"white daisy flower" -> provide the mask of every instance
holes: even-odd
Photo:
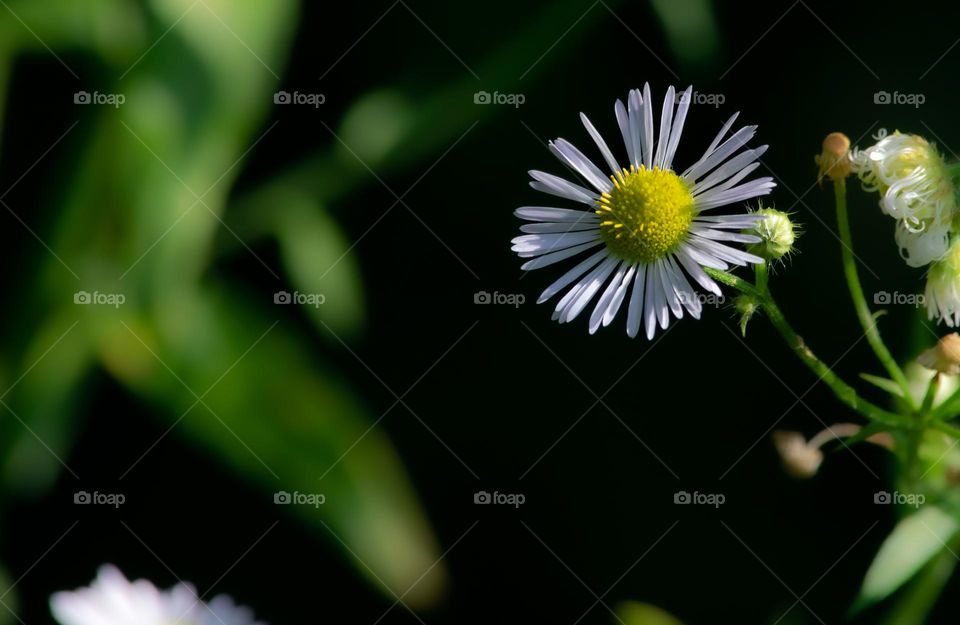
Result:
[[[148,581],[142,580],[131,582],[116,568],[106,564],[99,571],[97,578],[91,586],[70,592],[58,592],[51,597],[51,609],[56,620],[62,625],[264,625],[255,621],[252,611],[247,608],[237,606],[226,596],[217,596],[208,605],[199,599],[194,588],[188,584],[180,584],[167,591],[161,591]]]
[[[635,338],[643,321],[648,339],[653,337],[658,323],[665,330],[671,314],[681,319],[684,309],[694,318],[699,318],[703,303],[687,277],[704,289],[721,296],[719,286],[704,272],[703,266],[724,270],[734,265],[765,262],[760,257],[723,243],[757,243],[758,237],[739,232],[754,227],[762,215],[710,215],[708,211],[769,193],[775,184],[769,176],[742,182],[760,165],[757,161],[768,146],[740,151],[753,137],[757,126],[745,126],[723,140],[738,116],[733,114],[699,159],[680,174],[673,169],[673,161],[691,101],[692,86],[677,99],[674,87],[668,89],[660,115],[659,134],[654,133],[654,104],[648,84],[642,90],[631,90],[626,105],[618,99],[614,109],[627,153],[627,166],[622,166],[592,123],[581,112],[581,120],[607,164],[605,172],[564,138],[550,143],[550,151],[588,183],[590,188],[541,171],[531,171],[533,189],[587,205],[588,210],[532,206],[518,208],[514,214],[531,223],[520,226],[525,235],[513,238],[513,249],[521,258],[532,258],[521,267],[525,270],[539,269],[585,252],[593,252],[541,293],[538,304],[566,289],[552,317],[562,323],[574,320],[600,292],[589,321],[589,332],[610,324],[627,299],[627,333]]]
[[[943,159],[934,146],[920,136],[895,132],[890,136],[882,129],[876,136],[877,144],[855,152],[853,158],[858,175],[868,191],[877,190],[881,196],[880,207],[883,212],[897,220],[895,240],[906,263],[914,267],[924,266],[941,257],[947,252],[951,223],[957,211],[957,201],[955,191]]]

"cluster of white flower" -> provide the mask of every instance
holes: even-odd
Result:
[[[208,603],[201,600],[191,585],[182,583],[164,592],[146,580],[130,581],[115,567],[107,565],[100,569],[97,578],[91,586],[73,591],[55,593],[51,600],[51,607],[54,617],[62,625],[264,625],[255,620],[252,612],[249,608],[237,606],[230,598],[222,595],[214,598]]]
[[[957,199],[943,159],[935,147],[922,137],[896,132],[889,136],[882,130],[877,136],[877,143],[863,150],[855,151],[853,158],[859,176],[868,190],[877,190],[881,196],[880,207],[884,213],[897,220],[895,239],[907,264],[914,267],[925,266],[943,257],[947,252],[953,220],[957,212]]]
[[[945,162],[935,146],[920,136],[897,133],[889,135],[882,131],[876,138],[877,143],[863,150],[856,150],[853,155],[854,167],[866,189],[881,194],[880,207],[883,212],[897,220],[895,240],[906,263],[913,267],[929,266],[925,295],[929,319],[938,319],[951,327],[960,325],[960,238],[957,226],[960,220],[956,187]]]

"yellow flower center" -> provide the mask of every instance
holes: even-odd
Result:
[[[610,251],[617,256],[629,262],[651,263],[672,253],[685,238],[695,214],[693,197],[689,185],[671,170],[637,168],[632,165],[629,170],[624,169],[610,177],[614,187],[608,192],[603,193],[597,203],[596,213],[601,219],[601,236]]]

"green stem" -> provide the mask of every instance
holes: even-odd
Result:
[[[919,414],[925,418],[929,416],[936,396],[939,391],[941,384],[941,375],[938,371],[931,379],[926,392]]]
[[[868,342],[879,360],[893,380],[903,389],[905,399],[913,410],[917,410],[916,401],[912,394],[906,377],[884,343],[879,333],[875,316],[871,311],[863,291],[856,264],[846,202],[846,181],[842,178],[834,181],[835,198],[838,226],[842,246],[841,252],[843,269],[857,315]]]
[[[710,268],[705,268],[706,272],[713,278],[746,294],[759,298],[766,313],[771,322],[793,351],[809,369],[827,384],[841,402],[868,419],[896,428],[913,428],[913,420],[905,416],[889,412],[859,397],[855,389],[833,372],[831,368],[818,358],[791,326],[779,308],[768,290],[761,291],[747,281],[726,272]]]
[[[758,290],[763,292],[768,290],[768,264],[765,263],[754,265],[755,272],[756,286]]]

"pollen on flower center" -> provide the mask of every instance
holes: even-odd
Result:
[[[617,256],[629,262],[651,263],[671,253],[684,239],[695,214],[692,193],[687,184],[673,171],[632,166],[611,176],[613,187],[610,191],[603,193],[597,203],[596,213],[601,219],[601,235],[609,250]]]

